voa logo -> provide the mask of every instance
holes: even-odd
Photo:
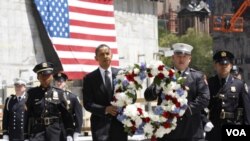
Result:
[[[228,136],[246,136],[246,133],[244,129],[226,129],[227,135]]]

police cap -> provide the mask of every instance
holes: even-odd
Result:
[[[26,86],[26,81],[20,78],[16,78],[14,81],[14,85],[21,85]]]
[[[236,65],[233,65],[233,66],[230,72],[235,75],[242,74],[243,73],[243,69],[240,67]]]
[[[192,46],[184,43],[177,43],[173,44],[172,48],[173,46],[173,50],[174,54],[186,54],[191,55],[191,52],[193,48]]]
[[[53,75],[54,80],[57,81],[61,82],[64,81],[68,80],[68,76],[66,74],[59,72],[61,73],[55,73],[57,74]]]
[[[52,63],[48,62],[44,62],[39,64],[38,64],[34,67],[33,71],[38,74],[52,74],[53,73],[53,69],[54,65]]]
[[[219,51],[215,53],[213,57],[213,60],[217,63],[219,63],[223,65],[231,63],[232,65],[234,57],[234,56],[231,52],[227,51]]]

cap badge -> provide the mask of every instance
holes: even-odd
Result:
[[[63,75],[60,73],[59,72],[58,77],[61,77]]]
[[[226,52],[221,52],[221,57],[226,57],[227,56]]]
[[[48,64],[47,63],[43,63],[42,66],[43,67],[48,67]]]

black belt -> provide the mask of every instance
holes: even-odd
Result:
[[[236,116],[233,115],[235,114],[230,112],[221,111],[220,116],[221,119],[232,119]]]
[[[38,123],[46,126],[49,125],[50,125],[56,122],[59,122],[61,120],[57,117],[46,117],[42,118],[39,118],[35,120],[35,123]]]

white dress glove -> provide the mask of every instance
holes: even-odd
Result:
[[[3,140],[6,140],[4,141],[9,140],[9,136],[7,135],[3,135]]]
[[[74,131],[73,137],[74,141],[77,141],[80,134],[81,133],[75,132]]]
[[[30,141],[27,139],[23,140],[26,141]]]
[[[73,141],[73,140],[72,136],[67,136],[67,141]]]
[[[206,132],[210,132],[214,126],[212,123],[213,122],[207,122],[204,128],[205,133]]]

